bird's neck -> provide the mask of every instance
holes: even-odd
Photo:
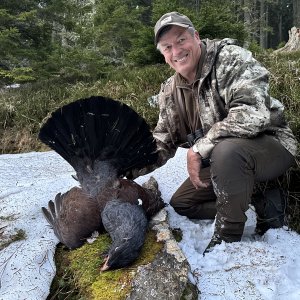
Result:
[[[118,184],[117,171],[116,169],[110,161],[95,161],[93,165],[86,164],[77,168],[77,176],[80,183],[84,191],[92,197],[96,196],[100,193],[107,188],[110,188]]]

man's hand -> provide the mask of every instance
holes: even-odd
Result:
[[[190,148],[187,153],[187,168],[191,182],[197,190],[200,187],[204,187],[202,188],[208,187],[208,184],[201,181],[200,177],[201,167],[202,166],[201,155],[198,153],[196,153]]]

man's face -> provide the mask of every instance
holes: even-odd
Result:
[[[179,73],[191,83],[194,79],[196,74],[197,66],[201,54],[200,39],[197,31],[193,37],[187,29],[179,26],[172,26],[170,30],[163,34],[159,41],[159,48],[161,52],[164,56],[166,63],[177,72]]]

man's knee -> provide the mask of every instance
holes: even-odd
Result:
[[[169,203],[172,206],[176,213],[180,214],[181,215],[186,215],[187,205],[188,204],[184,203],[183,199],[179,197],[175,194],[174,194],[171,199]]]
[[[174,194],[171,198],[170,202],[169,203],[172,207],[176,206],[176,198],[174,198]]]
[[[237,158],[239,158],[245,154],[245,146],[241,143],[241,139],[233,138],[229,138],[217,144],[214,148],[211,158],[213,162],[229,162]]]
[[[225,176],[231,176],[233,172],[237,174],[241,172],[251,172],[255,167],[255,163],[252,157],[247,150],[247,146],[243,139],[233,138],[229,138],[217,144],[214,149],[211,156],[211,164],[212,174],[219,174],[220,172]]]
[[[181,207],[182,205],[182,201],[183,203],[182,196],[181,198],[178,194],[177,196],[177,193],[174,193],[169,203],[175,210],[176,211],[178,207]]]

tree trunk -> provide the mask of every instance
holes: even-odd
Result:
[[[250,9],[250,5],[249,0],[244,0],[244,26],[246,29],[249,35],[249,36],[244,42],[244,43],[243,47],[247,49],[249,47],[250,41],[254,38],[251,35],[251,20]]]
[[[293,25],[299,28],[300,28],[300,0],[293,0]]]
[[[283,39],[282,28],[282,14],[279,15],[278,31],[278,39],[280,43]]]
[[[265,0],[260,0],[260,31],[259,33],[260,45],[262,48],[266,48],[266,9]]]
[[[277,53],[280,52],[284,52],[299,51],[300,49],[300,28],[293,27],[289,32],[289,39],[285,46],[273,52]]]

